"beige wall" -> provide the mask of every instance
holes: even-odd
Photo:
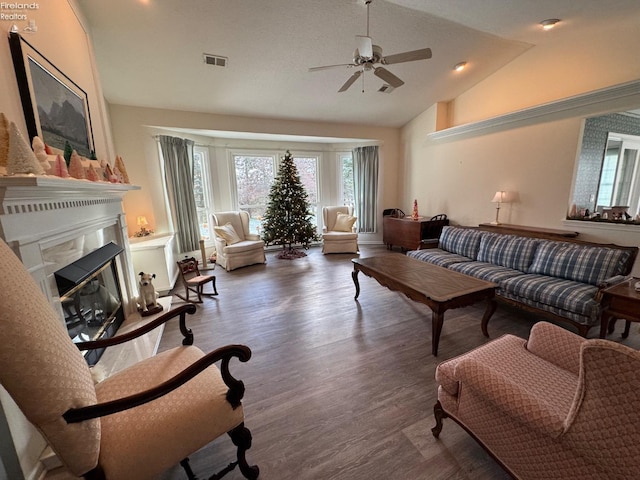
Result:
[[[54,65],[87,93],[92,124],[96,152],[99,158],[104,158],[113,162],[113,151],[105,105],[95,65],[91,41],[84,27],[82,19],[77,15],[74,3],[66,0],[51,0],[39,3],[39,9],[26,11],[29,19],[35,20],[38,30],[33,34],[23,33],[24,38]],[[27,139],[27,131],[7,37],[0,44],[0,80],[2,87],[0,98],[0,112],[4,113],[10,121],[14,122]],[[8,32],[12,22],[2,21],[0,27],[4,33]],[[21,29],[26,25],[27,21],[15,21]]]
[[[20,12],[26,14],[29,20],[35,20],[38,29],[36,34],[24,34],[24,38],[61,71],[75,82],[87,93],[92,123],[96,151],[99,157],[113,161],[113,151],[105,105],[96,71],[91,43],[82,20],[76,13],[77,8],[73,1],[61,0],[50,0],[38,3],[39,9]],[[22,474],[27,479],[35,479],[40,476],[41,468],[39,458],[46,444],[37,431],[30,425],[4,390],[0,394],[3,411],[13,438],[0,437],[0,458],[12,479]],[[14,121],[24,137],[28,139],[26,126],[7,38],[6,34],[9,30],[11,23],[15,23],[21,30],[27,25],[27,21],[10,22],[2,20],[0,24],[0,28],[4,34],[4,40],[0,42],[0,112],[4,113],[10,121]],[[11,465],[11,450],[17,453],[20,466]]]
[[[397,169],[400,133],[400,129],[338,124],[239,117],[115,105],[111,105],[110,110],[116,151],[123,157],[131,182],[142,187],[141,191],[129,193],[125,199],[125,207],[129,232],[137,231],[135,220],[138,215],[146,215],[158,232],[167,232],[170,228],[164,201],[157,146],[154,134],[168,133],[153,127],[198,129],[324,137],[367,139],[380,145],[379,213],[385,208],[396,206],[398,195],[398,173]],[[281,141],[268,143],[281,149],[324,149],[326,153],[324,160],[331,162],[330,153],[341,149],[341,144],[322,145],[315,143],[305,144]],[[212,150],[220,163],[224,163],[225,140],[190,136],[198,142],[212,145]],[[222,189],[228,189],[229,175],[219,181],[226,184],[219,184]],[[381,232],[368,240],[381,242]],[[239,145],[240,142],[226,141],[229,146]],[[223,203],[221,208],[232,207]]]
[[[584,117],[607,111],[607,104],[598,104],[577,114],[568,114],[537,119],[524,126],[497,128],[489,133],[469,134],[434,140],[427,134],[436,131],[436,122],[442,118],[434,105],[402,128],[401,151],[400,202],[406,206],[417,198],[421,212],[448,214],[453,224],[472,225],[494,221],[496,209],[491,200],[497,190],[517,191],[521,201],[502,207],[499,220],[508,223],[579,231],[581,237],[587,240],[640,246],[640,227],[574,224],[564,220],[569,205],[575,166]],[[532,48],[499,71],[451,102],[447,113],[449,126],[458,126],[483,120],[507,113],[640,79],[640,56],[636,54],[637,36],[637,17],[594,31],[588,55],[576,55],[575,51],[583,51],[569,32],[552,50],[543,44]],[[640,265],[637,261],[634,273],[640,276]],[[625,106],[639,108],[639,104]]]

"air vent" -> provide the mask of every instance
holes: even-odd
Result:
[[[396,88],[388,84],[384,84],[378,91],[378,92],[385,93],[390,93]]]
[[[226,67],[228,63],[228,59],[229,58],[216,55],[206,54],[207,53],[203,54],[205,64],[221,67]]]

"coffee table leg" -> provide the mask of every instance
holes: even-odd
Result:
[[[352,273],[352,277],[356,290],[355,296],[354,299],[357,299],[359,295],[360,291],[359,281],[358,280],[358,276],[359,270],[355,269],[354,270]]]
[[[482,319],[481,326],[482,332],[484,336],[489,337],[488,331],[487,329],[488,323],[491,317],[497,308],[497,303],[494,297],[487,300],[487,307],[484,314]]]
[[[432,311],[432,355],[437,356],[439,340],[443,324],[444,318],[444,312],[440,312]]]

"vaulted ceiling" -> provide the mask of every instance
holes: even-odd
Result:
[[[382,46],[385,55],[431,47],[432,59],[385,66],[406,83],[390,93],[377,92],[384,82],[369,70],[345,92],[337,91],[355,71],[347,67],[310,72],[309,67],[351,63],[356,45],[355,36],[367,34],[367,8],[364,0],[77,0],[90,28],[105,97],[109,103],[232,115],[322,121],[400,127],[435,103],[451,100],[478,83],[527,50],[544,43],[560,41],[566,33],[585,35],[584,49],[589,49],[589,30],[599,22],[610,22],[639,13],[638,0],[446,0],[374,0],[370,6],[369,32],[374,44]],[[205,64],[203,53],[223,56],[229,59],[225,68]],[[538,23],[547,18],[563,19],[556,29],[544,33]],[[466,60],[468,69],[454,73],[453,65]]]

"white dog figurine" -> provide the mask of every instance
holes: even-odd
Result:
[[[152,281],[156,276],[155,274],[140,272],[139,291],[138,303],[144,312],[148,312],[148,307],[151,306],[155,308],[158,307],[157,298],[159,296],[154,287]]]

